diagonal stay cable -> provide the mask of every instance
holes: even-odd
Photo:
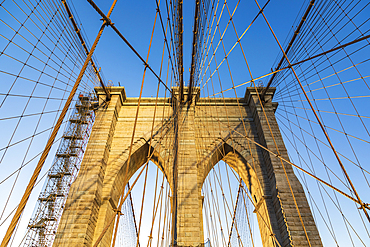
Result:
[[[280,156],[281,154],[277,145],[276,142],[275,138],[270,126],[260,95],[258,95],[258,91],[256,87],[254,82],[252,73],[248,63],[241,43],[239,42],[240,47],[250,75],[252,81],[254,85],[254,87],[257,93],[259,102],[260,102],[265,119],[275,146],[277,154]],[[291,183],[287,175],[286,169],[281,159],[280,161],[290,190],[295,206],[298,215],[307,240],[309,246],[311,246],[310,240],[308,236],[306,228],[299,208],[296,199],[296,197],[291,186]],[[231,69],[229,63],[229,61],[227,57],[225,57],[228,67],[230,75],[230,78],[233,86],[235,85],[234,82],[232,75]],[[241,115],[242,117],[242,112],[240,108],[239,101],[238,99],[236,90],[234,89],[235,96],[237,100],[238,104],[238,107]],[[239,36],[235,27],[234,21],[232,19],[231,21],[237,38],[239,41]],[[223,40],[222,42],[225,56],[226,56],[226,51]],[[229,15],[231,15],[228,5],[226,5]],[[243,119],[242,120],[243,125],[245,129],[245,127]]]
[[[83,38],[77,25],[77,24],[74,19],[66,0],[62,0],[62,2],[64,6],[71,21],[75,31],[83,47],[86,54],[87,56],[89,52],[89,50],[86,45],[86,43]],[[92,58],[91,59],[91,64],[93,68],[94,72],[95,72],[104,91],[108,100],[110,100],[110,94],[106,87],[96,66]]]
[[[299,34],[302,26],[306,20],[308,15],[309,14],[311,9],[315,2],[315,0],[311,0],[305,13],[301,20],[301,21],[294,33],[294,34],[288,46],[285,51],[285,52],[287,55],[294,42],[296,38]],[[267,91],[274,79],[276,75],[277,74],[273,74],[269,81],[267,85],[261,94],[261,97],[263,101],[265,95]],[[276,68],[277,69],[279,69],[284,61],[285,59],[284,54]],[[260,13],[262,10],[261,8]]]
[[[265,150],[270,153],[276,157],[289,164],[303,172],[317,180],[326,185],[332,189],[343,195],[348,198],[357,203],[361,205],[362,204],[365,208],[370,210],[370,206],[368,204],[360,202],[360,201],[337,188],[321,179],[313,174],[293,163],[281,156],[272,151],[248,136],[243,134],[236,130],[232,131],[241,136],[242,136],[252,143]],[[227,124],[223,123],[218,119],[212,116],[209,116],[223,125]],[[206,113],[205,113],[205,114],[209,115]]]
[[[143,207],[144,203],[146,187],[147,177],[148,167],[147,165],[145,176],[145,180],[144,184],[142,202],[140,214],[139,224],[137,234],[139,236],[140,234],[142,218]],[[153,136],[153,134],[155,123],[157,108],[158,98],[160,86],[159,80],[158,82],[157,91],[152,123],[151,130],[151,136]],[[151,46],[156,25],[157,16],[160,14],[159,9],[158,7],[157,9],[154,21],[150,43],[147,55],[147,62],[149,57],[151,49]],[[166,40],[164,40],[160,70],[159,75],[161,77],[163,65],[163,61],[165,52],[165,48]],[[136,115],[134,128],[133,133],[133,135],[131,141],[133,141],[134,136],[137,122],[136,122],[138,115]],[[143,75],[142,84],[142,89],[143,87],[144,80],[145,78],[146,70],[145,68]],[[119,218],[120,217],[117,217],[116,224],[116,229],[118,228]],[[137,113],[139,112],[140,102],[140,97],[139,100],[137,108]],[[116,231],[115,234],[113,238],[113,244],[115,243],[116,235]],[[152,146],[152,137],[149,142],[149,146]],[[150,154],[149,151],[147,157],[147,162],[149,162],[149,158]],[[139,237],[138,236],[136,246],[139,246]],[[127,173],[126,173],[124,181],[128,180],[127,179]],[[131,144],[129,153],[131,153],[132,143]],[[122,192],[121,196],[121,200],[124,195]],[[127,172],[129,166],[128,164],[126,171]],[[165,31],[164,36],[167,36]],[[167,31],[167,25],[166,27],[166,32]],[[158,6],[159,2],[157,2]],[[141,94],[140,92],[140,96],[141,98]],[[129,159],[130,161],[130,157],[129,155]],[[169,59],[170,61],[170,56]],[[162,118],[163,120],[163,115]]]
[[[234,49],[237,45],[242,39],[252,25],[256,20],[260,14],[266,7],[270,1],[270,0],[265,3],[265,4],[262,8],[262,9],[254,18],[248,26],[244,31],[239,38],[230,49],[227,54],[228,57],[230,54]],[[220,39],[216,48],[211,57],[207,66],[207,70],[214,57],[218,48],[218,46],[221,41]],[[213,76],[217,69],[219,69],[225,60],[225,58],[224,57],[217,67],[212,73],[211,76]],[[210,79],[209,77],[204,83],[202,87],[202,89],[204,88],[205,84],[207,84]],[[206,71],[205,71],[201,79],[202,81],[205,75]],[[216,26],[220,25],[219,24],[219,21],[218,21]],[[224,34],[226,31],[227,26],[224,31]],[[212,43],[213,41],[213,36],[211,42]],[[208,51],[206,57],[207,58],[208,56]],[[277,70],[276,72],[280,71],[281,70]],[[229,21],[230,22],[232,19],[229,20]],[[223,33],[222,38],[224,35]],[[236,10],[232,11],[235,12],[235,11]]]
[[[170,35],[172,35],[171,30],[171,25],[167,23],[169,23],[169,19],[167,19],[166,27],[166,31],[163,22],[163,21],[160,9],[158,0],[156,0],[157,10],[159,14],[159,18],[161,23],[162,30],[164,37],[164,39],[168,54],[171,65],[171,68],[175,76],[176,76],[176,70],[173,68],[177,65],[173,63],[176,63],[176,59],[172,59],[171,54],[171,49],[168,44],[167,35],[167,26],[169,27],[170,31]],[[172,37],[171,38],[172,40]]]
[[[166,89],[172,93],[170,89],[168,87],[161,79],[156,73],[150,66],[143,58],[134,48],[122,34],[114,25],[114,23],[112,23],[108,15],[107,17],[92,0],[87,0],[91,5],[101,16],[104,20],[105,21],[105,25],[109,25],[119,36],[129,47],[137,56],[144,64],[162,84]]]
[[[98,43],[106,25],[106,22],[104,22],[101,27],[92,47],[86,59],[78,77],[70,93],[56,124],[43,152],[43,153],[36,167],[23,196],[15,214],[8,228],[5,236],[1,244],[1,247],[6,247],[8,244],[15,229],[18,224],[19,219],[24,209],[38,177],[44,164],[53,143],[71,103],[88,65],[92,55]],[[117,1],[115,0],[112,4],[110,9],[108,13],[108,17],[111,14]]]
[[[122,207],[122,205],[129,195],[134,187],[139,178],[145,169],[148,165],[150,160],[159,146],[160,145],[156,145],[154,148],[153,152],[150,153],[150,156],[148,156],[135,180],[131,185],[130,189],[125,193],[125,191],[122,191],[121,196],[120,205],[119,203],[118,209]],[[100,234],[93,246],[94,247],[98,246],[108,229],[113,222],[117,214],[114,214],[109,220]],[[173,125],[174,120],[177,116],[178,118],[179,110],[177,109],[172,118],[170,118],[166,124],[167,125]],[[165,136],[161,136],[159,142],[158,140],[157,144],[161,142],[164,137]],[[130,160],[126,160],[128,165]],[[127,156],[131,158],[131,155]]]
[[[332,143],[319,118],[314,108],[299,79],[293,67],[291,67],[292,71],[298,82],[314,114],[319,123],[322,130],[327,139],[327,140],[331,147],[333,151],[333,152],[337,159],[339,164],[347,179],[350,184],[352,189],[356,196],[364,212],[370,223],[370,217],[366,209],[367,208],[360,198],[351,180],[348,175],[348,174],[341,161]],[[289,64],[290,67],[291,65],[290,61],[288,58],[276,36],[264,13],[262,11],[262,14],[271,32]],[[261,10],[260,6],[256,0],[256,3]]]
[[[311,60],[340,49],[347,46],[357,43],[366,39],[370,38],[370,35],[367,35],[363,37],[335,48],[332,49],[313,56],[298,62],[292,63],[290,65],[277,70],[275,70],[272,72],[267,73],[261,76],[254,78],[255,81],[259,80],[263,78],[267,77],[287,69],[292,68],[292,67]],[[251,80],[248,80],[232,87],[223,90],[219,92],[209,96],[210,97],[218,95],[224,92],[226,92],[238,87],[246,85],[252,82]],[[355,66],[351,66],[347,68],[351,68]]]
[[[133,144],[139,113],[140,106],[141,102],[145,78],[147,68],[151,69],[147,63],[149,58],[154,32],[156,25],[156,21],[158,12],[156,12],[151,36],[145,64],[146,65],[144,69],[140,92],[136,112],[131,139],[131,142],[128,154],[127,164],[129,164],[130,164]],[[116,215],[113,215],[103,229],[93,246],[94,247],[98,246],[100,242],[104,236],[106,232],[115,219]],[[118,207],[119,212],[121,208],[123,203],[127,197],[127,193],[124,197],[124,189],[121,193],[121,201]],[[127,184],[128,178],[128,171],[129,165],[127,165],[125,173],[123,182]],[[154,153],[151,153],[147,158],[146,164],[144,166],[145,168],[148,164],[150,159]],[[168,89],[167,85],[163,83],[159,76],[155,74],[159,81]],[[175,113],[173,119],[177,117],[178,112],[180,108],[178,108]],[[152,127],[151,136],[153,135],[154,118]],[[129,189],[133,189],[134,184],[133,184],[131,188]],[[152,139],[151,137],[150,142],[151,146]],[[140,229],[140,224],[138,233],[139,235]],[[159,90],[159,82],[158,87],[157,93]],[[156,102],[157,100],[159,98],[156,98]],[[163,53],[164,55],[164,48]],[[127,192],[128,193],[131,191]],[[137,244],[138,246],[138,241]]]

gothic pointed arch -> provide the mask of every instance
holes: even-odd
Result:
[[[171,200],[172,220],[171,224],[173,245],[182,246],[198,246],[203,244],[202,185],[207,174],[218,161],[223,160],[243,179],[251,194],[258,220],[263,246],[323,246],[310,210],[302,185],[295,175],[292,166],[261,148],[257,143],[274,153],[279,152],[285,160],[289,159],[274,113],[277,107],[271,100],[276,89],[271,88],[266,92],[264,110],[259,104],[258,96],[254,88],[247,88],[245,97],[240,99],[227,99],[226,103],[215,98],[212,104],[199,98],[199,88],[192,91],[193,102],[189,105],[175,107],[171,99],[164,98],[157,100],[143,99],[140,113],[137,117],[138,98],[126,98],[123,87],[113,87],[111,91],[111,101],[99,109],[78,178],[73,183],[53,246],[68,246],[72,243],[84,246],[91,246],[98,238],[110,219],[115,216],[120,194],[124,187],[126,171],[128,180],[149,158],[164,172],[173,193]],[[113,226],[110,226],[99,246],[110,246]],[[129,165],[128,159],[134,120],[136,128]],[[153,120],[154,111],[162,112],[162,116]],[[205,111],[219,115],[217,122]],[[98,93],[103,94],[102,89],[96,88]],[[247,139],[242,133],[248,133]]]
[[[251,196],[248,200],[252,200],[258,220],[262,241],[265,246],[274,246],[277,238],[280,244],[281,234],[279,229],[276,224],[277,220],[274,208],[271,202],[270,187],[269,181],[266,180],[263,175],[263,166],[259,161],[258,155],[253,156],[246,148],[242,146],[230,137],[226,137],[225,139],[218,139],[209,151],[200,165],[203,171],[202,184],[203,184],[210,171],[218,162],[223,161],[239,175],[247,187]]]
[[[167,179],[169,175],[164,166],[164,160],[155,145],[160,145],[154,141],[151,142],[148,134],[135,141],[132,147],[130,161],[128,156],[129,150],[125,150],[119,155],[112,159],[108,165],[102,188],[102,204],[100,207],[95,231],[93,241],[94,242],[98,239],[105,226],[107,226],[112,217],[115,215],[118,208],[121,195],[127,183],[135,173],[137,173],[143,165],[147,164],[147,162],[151,161],[162,171],[168,182],[171,180]],[[110,243],[112,237],[114,226],[112,223],[110,227],[102,240],[102,242]]]

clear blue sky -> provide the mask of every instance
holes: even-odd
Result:
[[[370,126],[369,101],[369,75],[370,67],[367,62],[370,52],[368,46],[358,52],[353,54],[350,61],[343,51],[332,57],[330,61],[341,61],[330,67],[328,61],[314,60],[314,69],[309,72],[302,72],[311,62],[297,69],[300,78],[311,99],[318,99],[314,104],[337,150],[346,157],[341,157],[364,202],[370,202],[369,187],[367,181],[369,174],[360,170],[357,166],[361,165],[368,170],[370,136],[366,128]],[[309,107],[302,94],[297,94],[297,82],[289,72],[277,89],[276,100],[280,104],[276,114],[290,157],[294,163],[306,169],[314,168],[319,177],[329,181],[324,164],[343,180],[343,174],[330,149],[325,146],[327,143],[311,112],[303,110]],[[125,87],[127,96],[138,98],[144,65],[111,28],[107,26],[93,56],[100,65],[105,82],[111,81],[115,86],[120,85]],[[346,18],[337,8],[327,12],[326,23],[317,24],[317,29],[311,30],[300,42],[305,43],[305,47],[317,44],[323,45],[322,49],[313,50],[294,60],[299,61],[303,58],[332,48],[339,43],[328,30],[333,29],[342,44],[353,40],[362,34],[369,34],[370,27],[367,21],[369,8],[363,0],[360,5],[347,1],[330,1],[332,5],[339,4],[354,21],[348,24]],[[156,0],[149,1],[118,1],[110,19],[144,59],[147,53],[156,10]],[[331,225],[337,226],[335,236],[340,246],[359,246],[370,245],[369,234],[363,225],[354,204],[340,195],[336,195],[346,216],[345,220],[325,192],[319,191],[316,183],[312,178],[306,177],[301,181],[307,182],[310,192],[309,198],[320,198],[322,192],[324,199],[317,199],[318,207],[325,214],[324,218],[329,221],[323,208],[325,202],[329,212]],[[276,59],[281,57],[280,50],[263,18],[260,15],[241,41],[254,78],[270,72],[276,65]],[[309,1],[277,0],[270,2],[264,12],[284,48]],[[0,121],[1,135],[0,148],[29,136],[35,132],[48,129],[58,113],[44,115],[37,128],[38,117],[22,120],[12,140],[12,135],[19,118]],[[102,22],[100,17],[86,0],[68,1],[81,27],[90,47],[96,36]],[[3,54],[11,55],[24,62],[28,56],[12,44],[0,57],[0,80],[1,90],[0,101],[4,99],[14,78],[5,72],[16,71],[21,64]],[[184,82],[188,85],[190,73],[194,1],[184,1]],[[6,0],[0,9],[0,50],[4,49],[13,32],[6,24],[13,28],[19,25],[9,13],[17,17],[24,16],[11,1]],[[3,170],[0,179],[4,178],[21,165],[29,143],[25,142],[8,149],[1,149],[1,156],[6,152],[0,166]],[[242,34],[259,11],[254,1],[240,1],[239,6],[233,18],[238,34]],[[239,47],[237,46],[228,57],[235,85],[251,80]],[[158,17],[148,64],[159,74],[163,43],[163,36]],[[21,115],[26,103],[27,98],[9,96],[0,109],[0,118],[12,117]],[[36,162],[32,162],[23,169],[5,214],[6,215],[16,206]],[[49,103],[42,110],[43,99],[33,100],[26,109],[25,115],[49,110],[54,112],[64,101],[56,100]],[[320,215],[315,205],[311,203],[324,243],[328,246],[335,246],[335,242]],[[17,241],[26,229],[28,219],[32,213],[34,203],[42,186],[42,181],[32,195],[19,230]],[[50,132],[47,131],[34,139],[26,161],[40,152],[43,148]],[[157,79],[148,71],[145,81],[143,97],[156,96]],[[10,93],[17,94],[31,94],[33,83],[17,82]],[[237,39],[231,24],[224,37],[226,52],[234,45]],[[232,87],[226,61],[220,68],[223,89]],[[96,4],[107,14],[111,1],[96,0]],[[15,177],[0,185],[7,197]],[[17,36],[15,42],[28,51],[32,51],[32,46]],[[333,184],[348,193],[349,189],[330,174]],[[226,8],[219,26],[222,32],[229,19]],[[221,44],[216,54],[218,63],[225,57]],[[363,43],[346,48],[346,52],[350,54],[363,45]],[[237,97],[243,97],[247,84],[237,89]],[[315,40],[327,30],[327,43]],[[35,89],[36,95],[45,95],[46,89],[40,86]],[[26,76],[37,77],[35,72],[30,69],[23,72]],[[228,5],[231,12],[236,5],[237,1],[230,1]],[[42,63],[31,59],[27,62],[37,67]],[[231,90],[225,93],[225,97],[235,97],[235,93]],[[52,162],[53,154],[46,161],[46,170]],[[160,3],[163,20],[165,0]],[[356,230],[364,243],[360,242],[351,227]],[[6,202],[5,195],[0,201],[1,209]],[[62,93],[53,91],[55,97],[62,98]],[[27,24],[31,31],[39,31],[31,24]],[[140,198],[134,198],[135,206],[138,207]],[[218,31],[215,37],[214,46],[219,41]],[[284,87],[292,82],[294,86],[288,90]],[[4,231],[4,226],[0,226],[0,239]],[[268,78],[256,81],[267,84]],[[23,30],[22,34],[32,38],[30,34]],[[337,200],[332,191],[328,190],[331,197]],[[213,62],[209,68],[214,72],[215,66]],[[327,100],[328,96],[334,98],[333,103]],[[161,86],[160,96],[164,96],[164,90]],[[262,6],[267,2],[262,0],[258,3]],[[357,64],[356,69],[350,67],[352,63]],[[355,13],[364,7],[360,15]],[[332,73],[341,71],[338,77]],[[56,153],[56,145],[50,154]],[[44,79],[51,85],[52,80]],[[365,225],[369,228],[369,223],[365,221]],[[327,65],[330,69],[322,69]],[[220,89],[216,85],[216,93]],[[347,219],[351,225],[345,224]],[[354,98],[349,100],[348,95]]]

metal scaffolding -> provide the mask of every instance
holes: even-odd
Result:
[[[58,226],[71,185],[78,173],[94,120],[94,113],[92,107],[93,97],[80,94],[76,103],[63,136],[52,165],[50,169],[43,189],[40,194],[33,214],[28,225],[27,233],[25,239],[24,246],[51,246],[54,240],[56,231]]]

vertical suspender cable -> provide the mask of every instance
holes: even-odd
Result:
[[[81,81],[95,49],[100,39],[106,25],[106,22],[104,21],[95,40],[91,49],[86,59],[78,77],[72,89],[66,102],[55,126],[38,163],[31,178],[23,196],[8,228],[4,238],[1,244],[1,247],[6,247],[8,244],[16,226],[24,209],[42,168],[44,164],[53,143],[59,130],[65,116],[73,99],[79,85]],[[114,0],[112,5],[107,16],[108,18],[113,10],[117,0]]]
[[[66,1],[67,0],[62,0],[62,2],[64,6],[71,21],[75,31],[87,55],[89,54],[89,51],[87,47],[86,43],[83,38],[80,31],[81,31],[78,27],[76,22],[75,22],[74,18]],[[91,59],[90,61],[94,71],[95,72],[104,91],[106,95],[106,100],[109,101],[111,96],[109,92],[105,86],[103,81],[100,75],[99,71],[96,66],[92,58]]]
[[[308,7],[297,28],[288,46],[285,51],[285,54],[289,54],[288,53],[294,42],[299,33],[301,28],[306,20],[309,13],[311,9],[314,4],[315,0],[311,0]],[[261,94],[261,99],[264,100],[265,93],[266,93],[276,75],[276,73],[274,73],[270,79],[267,85]],[[284,53],[283,55],[275,70],[279,70],[285,58]]]

